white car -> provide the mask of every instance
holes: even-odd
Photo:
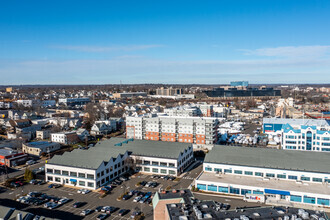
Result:
[[[76,192],[79,193],[83,194],[87,194],[92,191],[89,191],[91,190],[86,189],[80,189]]]
[[[59,200],[58,203],[59,204],[64,204],[70,201],[69,200],[68,198],[63,198]]]
[[[83,210],[80,214],[80,215],[85,216],[91,213],[93,211],[90,209],[87,209]]]
[[[134,198],[133,202],[139,202],[139,200],[143,197],[140,196],[138,196]]]

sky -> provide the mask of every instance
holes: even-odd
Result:
[[[187,1],[183,0],[101,1],[70,1],[66,0],[46,1],[21,1],[0,1],[0,85],[36,84],[123,84],[146,83],[191,84],[225,84],[231,81],[246,80],[252,83],[294,83],[330,83],[330,0],[215,0]]]

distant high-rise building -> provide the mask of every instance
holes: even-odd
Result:
[[[248,81],[232,81],[234,82],[230,82],[230,85],[234,87],[242,86],[243,87],[247,87],[249,85]]]
[[[169,96],[181,95],[183,93],[182,89],[175,88],[169,87],[171,88],[166,88],[162,87],[157,89],[156,90],[156,95]]]

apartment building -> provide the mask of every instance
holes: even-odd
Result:
[[[63,105],[67,106],[84,105],[90,102],[90,98],[86,97],[87,98],[61,98],[58,100],[58,104],[65,104]]]
[[[219,122],[218,118],[206,117],[191,117],[169,116],[147,115],[143,115],[141,116],[134,116],[126,117],[126,137],[129,138],[151,140],[173,142],[178,142],[191,143],[201,145],[211,145],[217,142],[217,130]]]
[[[52,133],[51,136],[51,141],[54,142],[67,145],[68,144],[74,144],[78,142],[79,140],[79,138],[76,132],[62,132],[58,133]]]
[[[281,130],[282,132],[282,141],[281,143],[282,149],[289,150],[314,151],[323,152],[330,152],[330,126],[321,128],[316,126],[292,126],[289,124],[285,124],[287,125],[283,125]]]
[[[216,145],[206,156],[203,165],[203,171],[200,176],[196,178],[195,185],[199,190],[217,193],[238,195],[242,197],[247,194],[265,195],[266,203],[273,204],[280,204],[290,206],[302,204],[316,206],[330,207],[330,169],[330,155],[313,152],[295,152],[276,149],[232,147]]]
[[[72,186],[92,189],[96,189],[115,179],[124,173],[129,169],[133,169],[148,174],[171,175],[178,176],[194,161],[193,154],[193,149],[191,144],[160,142],[155,142],[143,140],[138,140],[119,138],[111,138],[111,139],[97,143],[94,147],[87,150],[75,150],[71,152],[66,152],[62,155],[56,155],[45,164],[46,174],[46,181]]]
[[[157,89],[156,90],[156,95],[167,96],[174,96],[183,94],[183,93],[182,89],[176,88],[171,88],[173,87],[167,88],[162,87]]]

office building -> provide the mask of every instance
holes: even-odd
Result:
[[[194,161],[193,156],[193,149],[191,144],[159,142],[118,138],[111,138],[111,139],[97,143],[94,147],[87,150],[75,150],[71,152],[66,152],[62,155],[56,155],[45,165],[46,173],[46,181],[85,188],[96,189],[121,175],[126,172],[129,168],[141,172],[148,174],[171,175],[175,176],[179,175]]]
[[[62,147],[61,146],[59,143],[55,143],[44,141],[37,141],[35,142],[23,143],[22,146],[22,151],[27,154],[40,157],[42,153],[50,153],[54,151],[58,150]]]
[[[275,90],[272,88],[260,88],[262,89],[255,88],[251,88],[239,89],[235,87],[236,88],[214,88],[213,90],[209,90],[203,91],[208,97],[213,98],[233,98],[237,97],[246,98],[255,97],[253,98],[260,97],[280,97],[281,95],[281,90]]]
[[[249,84],[248,81],[232,81],[234,82],[230,82],[230,85],[233,87],[248,87]]]
[[[79,105],[77,106],[85,105],[90,102],[90,98],[86,97],[87,98],[61,98],[58,100],[58,104],[62,104],[66,106],[74,106]]]
[[[174,96],[183,94],[183,93],[182,89],[176,88],[171,88],[173,87],[167,88],[162,87],[157,89],[156,90],[156,95],[163,96]]]
[[[321,154],[314,152],[304,152],[300,151],[296,152],[273,149],[237,147],[219,146],[214,147],[206,156],[203,165],[203,171],[200,176],[196,178],[195,185],[199,190],[217,193],[237,195],[242,197],[247,194],[252,194],[265,195],[267,204],[280,204],[289,206],[302,204],[306,205],[330,207],[330,169],[330,154]]]

